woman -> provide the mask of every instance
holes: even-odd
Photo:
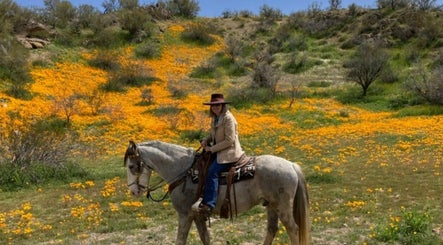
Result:
[[[206,215],[209,215],[216,205],[218,193],[218,182],[219,174],[224,171],[228,171],[231,164],[237,162],[244,153],[239,142],[238,135],[237,123],[234,117],[227,107],[228,102],[225,101],[223,94],[212,94],[210,102],[202,103],[205,105],[210,105],[210,113],[212,120],[211,124],[210,135],[202,140],[201,145],[204,150],[216,154],[216,156],[209,168],[207,175],[203,199],[202,197],[192,206],[193,210]]]

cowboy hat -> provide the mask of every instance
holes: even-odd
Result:
[[[226,104],[231,103],[226,101],[225,102],[223,94],[212,94],[211,97],[211,101],[209,102],[205,102],[202,104],[207,105],[224,104]]]

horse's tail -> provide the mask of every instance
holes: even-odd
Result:
[[[295,221],[299,228],[299,241],[300,245],[305,245],[309,244],[309,234],[310,230],[309,213],[309,198],[308,194],[306,180],[301,170],[297,165],[296,170],[298,177],[298,185],[294,199],[293,208],[293,216]]]

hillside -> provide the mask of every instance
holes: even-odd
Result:
[[[428,101],[402,87],[416,67],[430,73],[437,71],[442,63],[443,36],[441,10],[419,12],[410,9],[390,10],[355,9],[332,12],[300,13],[283,17],[243,16],[239,15],[212,19],[172,19],[155,21],[152,36],[104,47],[99,46],[91,29],[86,28],[64,44],[57,34],[45,48],[29,50],[29,74],[32,81],[22,86],[28,96],[20,97],[11,95],[11,77],[5,78],[7,67],[2,64],[0,86],[1,164],[0,213],[0,240],[11,244],[86,243],[112,244],[117,243],[174,243],[176,220],[170,202],[153,203],[148,200],[133,200],[127,193],[122,158],[129,140],[142,141],[155,139],[197,148],[199,140],[209,128],[208,107],[202,105],[213,92],[223,92],[233,103],[230,107],[238,122],[242,145],[248,155],[273,154],[298,162],[307,176],[311,200],[312,244],[377,244],[381,242],[439,244],[442,240],[442,196],[443,148],[442,105]],[[382,46],[390,55],[388,72],[371,84],[365,97],[358,85],[348,81],[349,61],[364,40]],[[259,207],[231,222],[218,220],[211,227],[216,244],[261,244],[264,228],[263,208]],[[75,169],[85,170],[48,181],[35,165],[74,163]],[[126,40],[128,31],[112,25],[107,31]],[[276,244],[285,244],[289,241],[280,228]],[[265,77],[263,86],[258,86],[253,77],[258,73]],[[197,244],[199,239],[195,231],[191,229],[190,244]],[[76,44],[96,42],[91,47]],[[153,52],[151,57],[139,55]]]

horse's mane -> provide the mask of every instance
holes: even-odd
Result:
[[[153,141],[148,141],[142,142],[138,144],[138,147],[148,147],[153,148],[161,152],[167,156],[169,157],[174,156],[178,156],[178,158],[189,157],[194,155],[195,151],[194,149],[170,143],[163,142],[158,140],[151,140]]]

